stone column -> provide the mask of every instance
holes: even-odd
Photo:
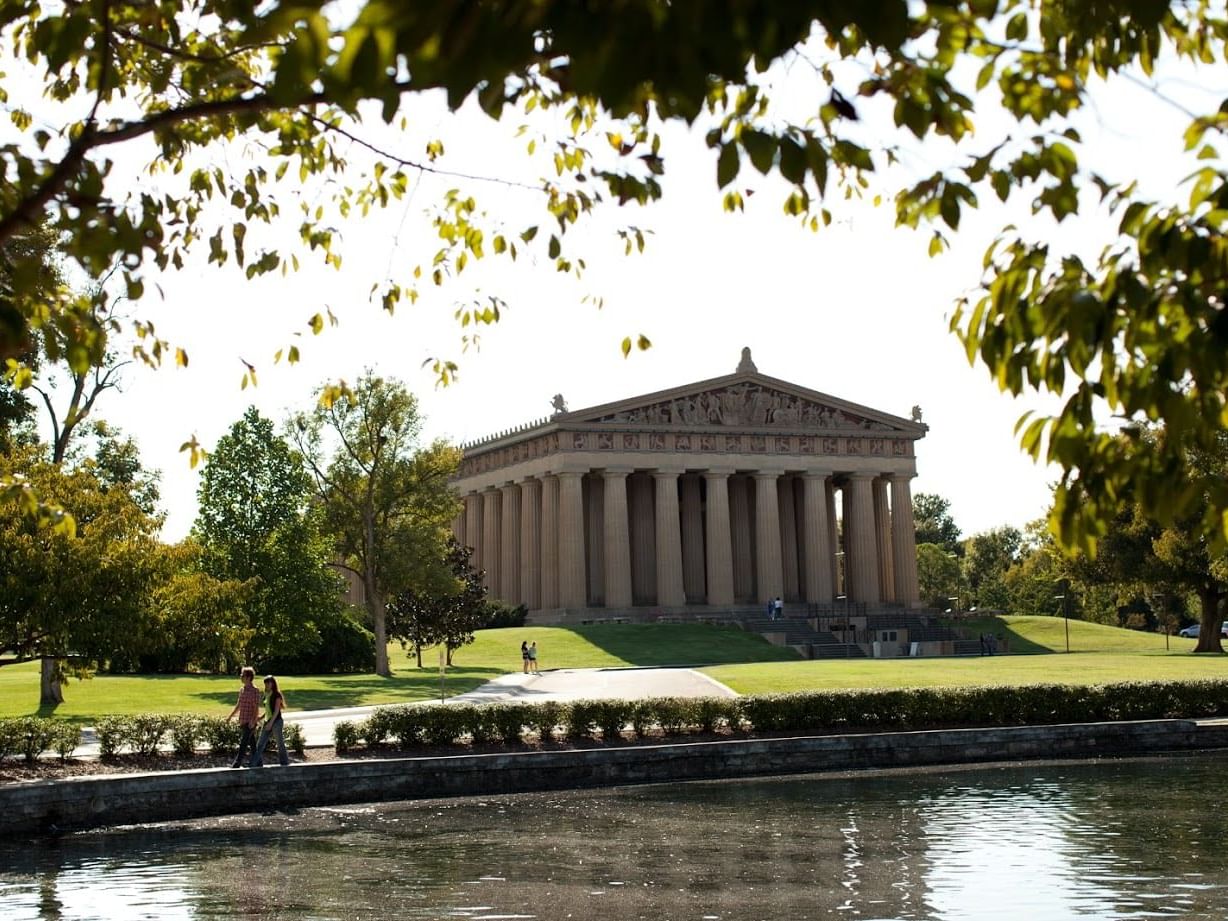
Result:
[[[501,589],[500,573],[501,553],[501,494],[498,489],[493,487],[482,493],[483,507],[483,560],[486,572],[486,587],[491,595],[499,597]]]
[[[549,610],[559,607],[559,482],[555,476],[547,476],[542,479],[541,545],[540,557],[541,567],[541,608]]]
[[[706,598],[708,604],[726,606],[734,604],[734,593],[729,492],[729,472],[721,470],[705,471],[706,492],[705,542],[707,575]]]
[[[701,603],[705,602],[703,511],[699,476],[685,473],[680,479],[681,489],[681,529],[684,589],[687,601],[691,603]]]
[[[917,606],[920,602],[916,566],[915,529],[909,483],[911,475],[906,474],[890,475],[891,491],[891,523],[894,581],[896,600],[906,606]]]
[[[629,608],[632,604],[632,595],[629,521],[627,503],[627,476],[630,470],[610,468],[604,471],[604,567],[605,607],[610,608]]]
[[[460,546],[466,546],[465,533],[466,520],[465,515],[463,504],[453,520],[451,529],[454,538]]]
[[[472,493],[464,497],[466,520],[466,533],[467,545],[471,547],[473,551],[470,562],[475,571],[481,572],[483,568],[482,561],[482,499],[478,494]]]
[[[584,525],[582,476],[580,472],[567,471],[557,474],[559,486],[559,532],[558,539],[559,607],[582,610],[587,604],[587,592],[584,547]]]
[[[779,513],[779,472],[758,470],[755,474],[756,544],[755,548],[757,600],[764,601],[783,595],[783,576],[781,556],[781,531]]]
[[[500,587],[499,594],[506,604],[515,605],[521,603],[520,594],[520,541],[521,537],[520,504],[520,489],[518,485],[510,483],[500,487],[502,529],[501,527]]]
[[[794,477],[781,477],[777,484],[778,500],[778,519],[780,523],[780,533],[783,588],[783,601],[795,601],[801,598],[798,581],[798,558],[797,521],[795,513],[794,488]]]
[[[656,604],[666,607],[683,607],[686,603],[683,574],[682,539],[680,515],[678,471],[654,471],[653,476],[655,483],[656,578]]]
[[[873,474],[857,473],[850,476],[847,488],[851,498],[846,507],[845,533],[846,571],[849,575],[848,594],[853,601],[869,604],[877,604],[881,599],[878,579],[879,567],[875,532],[872,487]]]
[[[847,585],[842,582],[837,552],[842,550],[840,535],[837,529],[837,522],[835,498],[835,486],[832,478],[828,476],[824,489],[824,501],[827,512],[827,523],[830,552],[829,561],[829,566],[834,594],[847,594]]]
[[[875,535],[879,566],[879,581],[882,601],[895,601],[891,538],[891,522],[887,491],[888,481],[880,475],[873,480],[872,487],[875,523]]]
[[[649,605],[655,603],[657,583],[654,485],[650,476],[641,472],[628,476],[628,505],[630,524],[632,591],[633,605]]]
[[[834,552],[830,543],[828,501],[829,475],[822,473],[809,472],[803,475],[803,491],[804,513],[802,522],[804,557],[804,584],[805,600],[812,603],[827,604],[833,602],[834,594],[831,564]]]
[[[731,529],[734,600],[755,601],[754,557],[751,536],[753,525],[750,508],[749,477],[731,475],[728,480],[730,525]]]
[[[528,478],[521,483],[520,590],[521,601],[529,611],[541,608],[541,569],[542,511],[541,502],[542,482],[535,478]]]

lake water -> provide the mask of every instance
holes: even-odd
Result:
[[[1228,755],[1202,755],[1129,761],[1061,763],[690,784],[307,810],[298,813],[226,818],[80,834],[49,842],[0,842],[0,919],[30,919],[528,919],[741,921],[745,919],[1043,919],[1228,918],[1228,813],[1222,804],[1228,784]]]

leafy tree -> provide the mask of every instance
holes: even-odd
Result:
[[[13,504],[0,504],[0,665],[43,658],[43,704],[62,702],[61,676],[64,661],[70,659],[79,668],[89,667],[133,648],[142,631],[148,596],[157,572],[159,518],[148,515],[122,486],[106,486],[99,478],[91,461],[69,470],[40,458],[37,447],[24,447],[0,456],[0,474],[25,477],[41,494],[71,512],[77,522],[75,535],[38,525]]]
[[[451,577],[444,562],[446,543],[458,504],[447,483],[458,467],[459,451],[442,443],[418,447],[421,424],[417,401],[399,382],[387,380],[368,370],[352,388],[322,387],[315,410],[293,417],[289,430],[315,478],[316,490],[341,565],[362,581],[366,607],[375,640],[375,671],[388,677],[386,605],[388,600],[413,587],[423,592],[438,591]]]
[[[918,583],[920,597],[930,606],[941,610],[951,607],[951,598],[959,599],[962,586],[962,578],[959,561],[955,554],[942,547],[932,543],[919,543],[917,547],[917,561]]]
[[[950,501],[936,494],[918,493],[913,497],[913,511],[917,544],[933,544],[941,547],[948,552],[958,554],[963,553],[960,538],[961,531],[954,521],[950,513]]]
[[[218,442],[203,469],[198,493],[198,515],[194,530],[203,548],[202,570],[212,578],[253,584],[241,607],[248,638],[244,651],[248,662],[266,662],[276,657],[283,662],[316,653],[323,641],[317,621],[330,621],[340,614],[340,579],[329,567],[332,545],[321,529],[322,516],[312,505],[313,484],[301,458],[274,430],[274,424],[251,406]]]
[[[1082,138],[1071,124],[1097,82],[1146,79],[1160,57],[1177,58],[1200,75],[1222,66],[1228,29],[1222,4],[1131,0],[965,0],[961,2],[779,3],[636,0],[614,5],[441,2],[390,7],[374,0],[339,6],[316,0],[238,4],[209,0],[146,4],[94,0],[61,5],[9,4],[0,17],[0,40],[23,60],[22,72],[1,78],[20,137],[0,151],[0,244],[45,221],[92,278],[116,264],[129,297],[142,293],[147,264],[176,269],[202,244],[214,264],[233,262],[250,276],[295,268],[302,253],[339,266],[341,217],[403,201],[423,173],[451,175],[454,183],[432,214],[440,248],[406,264],[404,276],[372,280],[372,293],[388,310],[419,295],[419,284],[450,284],[477,258],[540,253],[562,273],[584,270],[570,230],[605,205],[658,200],[668,158],[659,125],[676,121],[705,128],[717,187],[731,210],[743,209],[759,174],[778,173],[788,186],[783,209],[813,229],[828,223],[831,187],[859,196],[872,170],[893,163],[907,138],[938,139],[950,158],[894,196],[898,224],[933,227],[930,250],[939,252],[982,197],[1026,197],[1035,213],[1060,221],[1078,213],[1093,190],[1120,219],[1115,236],[1092,264],[1009,227],[989,249],[979,295],[957,309],[952,326],[1004,389],[1067,391],[1062,412],[1023,427],[1022,446],[1063,466],[1054,515],[1062,540],[1089,546],[1115,512],[1116,498],[1130,485],[1147,512],[1168,523],[1199,506],[1198,531],[1224,537],[1228,483],[1190,489],[1181,451],[1156,455],[1110,437],[1096,423],[1100,406],[1133,419],[1159,419],[1208,448],[1228,418],[1228,328],[1223,307],[1228,175],[1212,139],[1228,125],[1222,110],[1192,111],[1185,140],[1195,174],[1188,202],[1148,201],[1134,181],[1089,173],[1080,163]],[[538,182],[449,174],[443,139],[417,140],[418,158],[374,134],[375,119],[399,128],[416,96],[438,91],[453,111],[471,100],[489,114],[541,115],[525,141],[528,157],[545,157],[549,174]],[[101,361],[97,327],[73,321],[73,305],[44,306],[18,295],[0,332],[0,358],[18,352],[29,328],[53,324],[75,331],[79,354]],[[762,73],[776,63],[797,61],[814,67],[810,104],[779,105]],[[541,208],[513,226],[484,210],[469,186],[513,185]],[[148,172],[169,177],[174,194],[155,194],[114,167],[122,150],[148,158]],[[279,195],[296,179],[324,190],[316,208],[283,210]],[[496,320],[503,302],[498,296],[456,310],[465,326]],[[298,252],[269,244],[264,225],[292,227]],[[136,324],[151,361],[167,350],[148,324]],[[262,145],[260,160],[221,157],[230,143]],[[644,232],[630,225],[620,230],[630,249],[643,245]],[[444,358],[435,367],[446,380],[455,366]],[[41,110],[44,98],[69,104]]]
[[[240,665],[247,663],[246,651],[253,631],[247,624],[245,607],[255,587],[254,580],[246,582],[216,578],[203,570],[203,549],[196,540],[189,538],[175,545],[161,545],[158,549],[158,574],[149,596],[149,615],[131,661],[125,662],[117,657],[112,660],[112,669],[137,668],[142,671],[167,672],[202,671],[234,674]]]
[[[1005,579],[1007,573],[1018,559],[1022,543],[1022,535],[1018,529],[1010,526],[1004,526],[971,536],[964,543],[964,557],[962,561],[962,574],[973,601],[979,608],[1006,609],[1010,602]]]
[[[447,664],[451,665],[453,651],[473,641],[476,630],[484,626],[492,614],[486,599],[487,592],[480,575],[470,564],[471,548],[460,545],[454,538],[448,537],[445,559],[455,583],[441,591],[427,591],[411,588],[397,595],[388,605],[388,631],[391,638],[398,639],[406,649],[412,649],[416,655],[418,667],[422,667],[422,649],[442,643],[446,648]]]
[[[1221,652],[1220,627],[1228,612],[1228,553],[1196,526],[1214,499],[1209,491],[1203,495],[1203,507],[1196,506],[1170,523],[1147,514],[1144,504],[1128,496],[1099,543],[1097,555],[1084,554],[1076,558],[1073,570],[1089,583],[1125,587],[1137,595],[1152,596],[1157,592],[1175,596],[1190,594],[1198,597],[1200,632],[1195,652]],[[1200,439],[1177,435],[1170,430],[1142,429],[1119,437],[1152,445],[1158,455],[1169,454],[1184,443],[1183,465],[1190,471],[1195,483],[1203,484],[1228,478],[1228,432],[1220,434],[1214,450],[1203,450]]]

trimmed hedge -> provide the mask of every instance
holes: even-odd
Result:
[[[558,728],[569,741],[621,739],[628,729],[641,740],[655,730],[669,736],[725,730],[760,732],[810,732],[1033,725],[1131,720],[1228,716],[1228,681],[1203,680],[1184,682],[1130,682],[1093,686],[1051,685],[815,691],[735,698],[656,698],[640,700],[582,700],[566,702],[408,705],[377,708],[366,722],[340,724],[334,734],[338,752],[348,751],[361,741],[371,748],[394,741],[399,748],[497,739],[515,745],[532,735],[542,742],[554,739]]]
[[[66,760],[80,743],[80,728],[62,720],[47,719],[35,717],[0,718],[0,759],[20,754],[28,762],[33,762],[49,750],[55,752],[61,760]]]
[[[143,756],[151,756],[168,748],[180,757],[191,757],[199,748],[207,747],[213,755],[237,751],[240,735],[238,723],[217,718],[149,713],[129,716],[110,716],[99,719],[94,727],[101,757],[109,758],[126,751]],[[48,751],[53,751],[64,761],[80,746],[81,728],[62,720],[31,717],[0,718],[0,759],[20,754],[30,763]],[[305,737],[299,724],[285,723],[284,736],[287,747],[300,756],[305,755]],[[270,738],[270,748],[275,747],[275,741]]]

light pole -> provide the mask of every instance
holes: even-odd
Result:
[[[1067,593],[1053,595],[1055,600],[1061,600],[1064,619],[1065,631],[1066,654],[1070,652],[1069,635],[1069,623],[1067,597]]]

